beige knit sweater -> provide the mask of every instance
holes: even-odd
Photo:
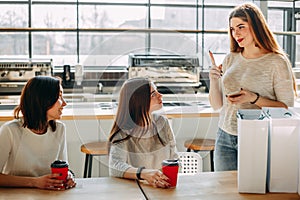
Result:
[[[223,75],[221,80],[221,84],[223,95],[223,106],[220,113],[219,127],[228,133],[233,135],[237,135],[237,119],[236,114],[238,109],[259,109],[256,105],[247,103],[236,105],[230,104],[224,95],[238,90],[242,88],[250,91],[259,93],[263,97],[280,101],[291,107],[294,105],[294,98],[292,73],[293,73],[289,65],[287,58],[281,55],[273,53],[269,53],[259,58],[253,59],[247,59],[242,56],[241,53],[230,53],[225,58],[223,62]]]

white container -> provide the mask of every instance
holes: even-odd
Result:
[[[254,110],[249,109],[245,110],[239,110],[238,121],[238,187],[238,191],[241,193],[259,193],[263,194],[266,193],[267,170],[268,150],[268,135],[269,119],[265,118],[260,118],[262,111],[260,110]]]
[[[84,72],[83,66],[80,64],[76,64],[75,67],[75,80],[77,85],[80,86],[82,84]]]

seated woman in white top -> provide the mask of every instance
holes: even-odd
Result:
[[[21,94],[20,103],[14,110],[15,119],[6,123],[0,127],[0,186],[11,187],[33,187],[43,189],[49,189],[58,190],[71,188],[76,185],[71,172],[69,175],[65,184],[62,180],[58,180],[55,178],[61,175],[57,174],[51,174],[50,166],[53,161],[58,160],[67,161],[67,154],[65,126],[62,122],[54,121],[61,118],[63,107],[67,105],[62,96],[63,90],[59,79],[43,76],[31,78],[24,87]]]
[[[111,176],[133,179],[144,179],[150,184],[155,187],[167,188],[171,185],[168,182],[168,177],[163,174],[160,170],[162,161],[165,159],[177,159],[175,138],[172,130],[166,117],[151,113],[162,108],[162,95],[157,90],[154,84],[149,80],[145,78],[134,78],[126,81],[121,88],[118,109],[114,123],[109,137],[110,145],[109,165]]]

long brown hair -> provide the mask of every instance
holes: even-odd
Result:
[[[121,130],[129,130],[138,127],[143,127],[150,124],[151,120],[151,117],[149,112],[150,108],[150,87],[151,81],[145,78],[133,78],[126,81],[122,86],[120,91],[118,109],[113,126],[110,133],[109,141],[112,142],[115,135]]]
[[[249,24],[249,28],[253,36],[255,44],[258,48],[262,49],[266,52],[271,52],[282,55],[285,59],[292,72],[292,67],[288,57],[282,49],[275,38],[269,27],[263,14],[259,8],[254,4],[250,3],[246,3],[236,7],[230,14],[229,17],[229,30],[228,30],[230,37],[230,52],[242,52],[244,48],[239,46],[237,42],[234,38],[231,31],[230,24],[230,20],[235,17],[240,19]],[[295,78],[293,73],[293,82],[295,96],[297,94],[296,83]]]
[[[230,44],[230,48],[231,52],[239,52],[243,51],[243,47],[240,47],[237,42],[232,35],[232,33],[230,27],[230,20],[233,18],[239,18],[248,23],[256,45],[260,48],[267,52],[272,52],[276,53],[283,54],[283,52],[275,38],[273,34],[270,30],[263,14],[259,8],[254,4],[250,3],[246,3],[236,7],[231,13],[229,16],[229,26]]]
[[[48,122],[47,117],[47,111],[55,104],[59,97],[60,93],[60,80],[56,78],[52,77],[41,76],[37,76],[29,80],[24,87],[21,94],[20,100],[20,104],[15,108],[14,113],[14,119],[20,119],[20,112],[23,116],[23,122],[22,126],[30,129],[37,130],[46,130],[49,124],[53,132],[56,130],[56,124],[54,119]]]

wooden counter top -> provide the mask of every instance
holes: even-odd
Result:
[[[77,107],[67,106],[63,111],[62,120],[94,120],[92,119],[99,120],[109,120],[114,118],[116,112],[116,108],[112,109],[103,109],[93,106],[93,104],[85,104],[87,105],[82,104],[82,107],[75,106]],[[168,107],[165,107],[158,112],[170,118],[187,118],[208,117],[218,117],[219,113],[212,110],[212,108],[208,108],[199,106],[172,106]],[[0,121],[8,121],[13,119],[13,110],[0,110]]]

